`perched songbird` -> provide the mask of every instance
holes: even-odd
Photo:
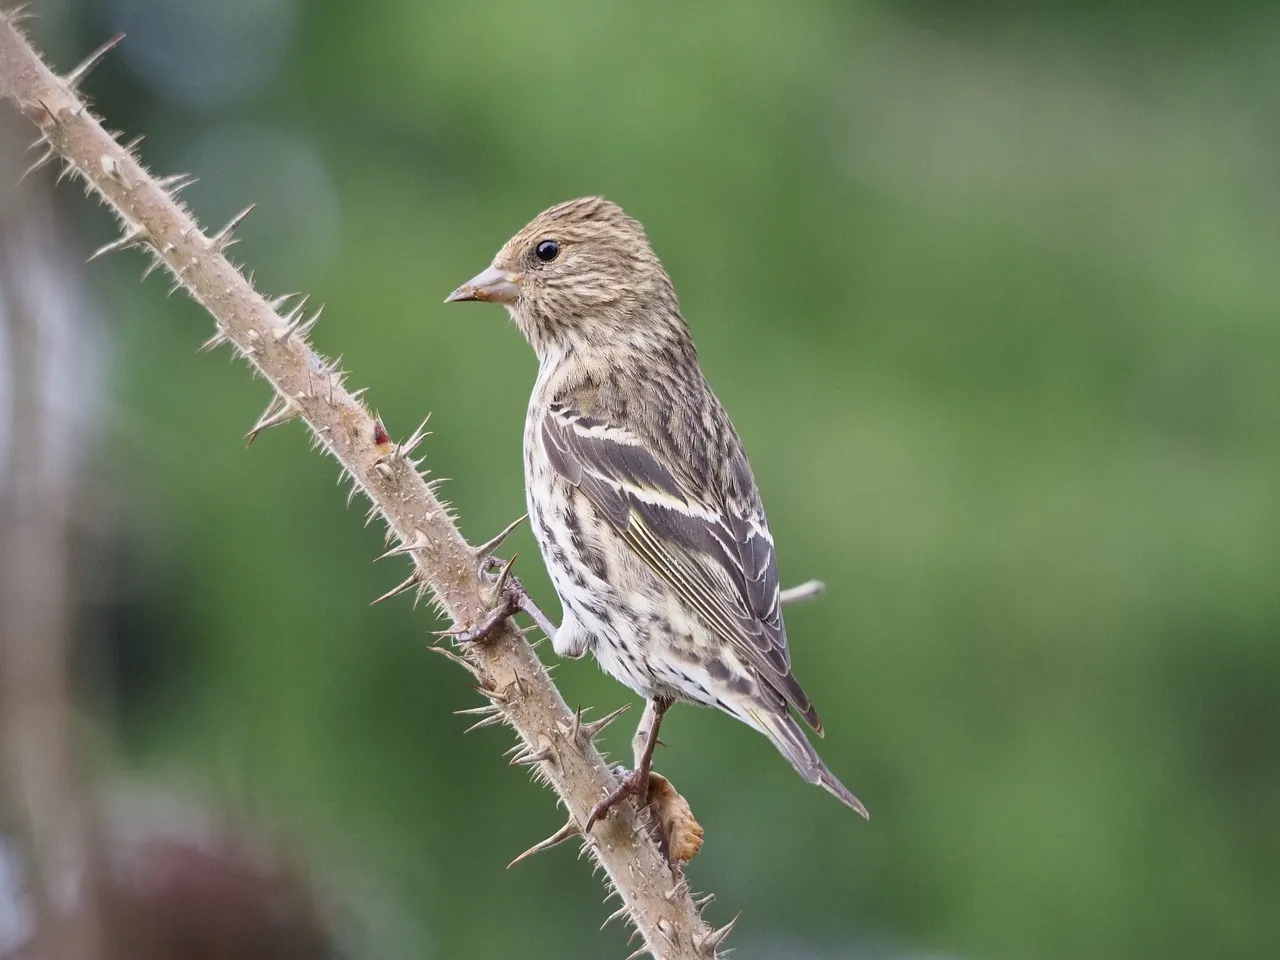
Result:
[[[527,504],[534,533],[563,606],[563,621],[551,640],[557,654],[577,658],[590,650],[604,670],[650,701],[637,736],[637,770],[593,811],[586,829],[626,794],[644,796],[662,714],[677,699],[719,708],[766,735],[806,781],[820,785],[865,817],[866,809],[824,764],[789,711],[793,708],[821,735],[819,715],[791,671],[772,536],[741,441],[703,375],[671,282],[639,224],[611,201],[594,196],[562,203],[541,213],[500,250],[490,267],[449,295],[448,300],[503,303],[541,361],[523,433]]]

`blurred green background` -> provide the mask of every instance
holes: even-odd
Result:
[[[873,811],[867,824],[797,778],[766,741],[726,717],[686,707],[672,712],[657,763],[694,805],[708,839],[688,873],[721,923],[743,911],[733,942],[743,960],[921,956],[1005,958],[1274,957],[1280,938],[1280,199],[1280,9],[1265,3],[978,2],[434,3],[421,0],[86,0],[49,4],[34,34],[63,68],[119,29],[130,36],[86,86],[112,127],[147,135],[142,155],[160,174],[189,169],[202,179],[184,195],[209,226],[256,200],[236,254],[269,294],[303,289],[328,305],[314,340],[344,363],[397,438],[433,414],[426,455],[471,540],[483,540],[524,510],[519,440],[535,359],[500,310],[440,303],[540,208],[573,196],[603,192],[642,220],[675,282],[710,379],[743,435],[770,513],[785,584],[820,576],[828,595],[787,613],[796,670],[825,717],[824,758]],[[561,822],[551,796],[501,760],[509,731],[461,732],[474,698],[459,671],[425,652],[432,616],[403,598],[370,609],[369,600],[402,578],[404,562],[368,563],[383,547],[296,425],[242,442],[269,393],[224,355],[196,355],[211,323],[128,253],[81,269],[111,329],[111,413],[93,479],[118,541],[86,622],[104,769],[270,823],[360,915],[359,956],[420,958],[625,956],[598,883],[566,847],[505,873],[506,861]],[[635,697],[584,660],[556,670],[567,701],[607,710]],[[67,241],[78,256],[109,237],[109,218],[64,189]],[[512,538],[523,580],[550,610],[556,604],[527,529]],[[605,740],[625,758],[636,709]]]

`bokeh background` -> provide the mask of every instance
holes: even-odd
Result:
[[[390,0],[49,0],[33,35],[64,69],[118,30],[129,36],[85,86],[110,125],[138,135],[152,169],[201,176],[185,195],[207,225],[257,201],[235,253],[269,294],[303,289],[328,305],[314,340],[346,365],[397,438],[433,414],[426,455],[471,540],[484,539],[524,510],[519,442],[535,359],[500,310],[440,303],[537,210],[568,197],[603,192],[641,219],[675,281],[708,375],[743,434],[771,516],[785,583],[822,577],[828,594],[787,612],[796,668],[827,722],[822,754],[874,813],[867,824],[796,777],[766,741],[725,717],[684,707],[670,715],[658,761],[706,825],[707,845],[687,871],[720,922],[743,912],[732,941],[742,959],[1270,957],[1280,945],[1280,134],[1280,10],[1271,4],[753,0],[713,4]],[[79,265],[112,230],[107,216],[65,186],[55,197],[62,291],[78,291],[81,355],[71,422],[81,425],[73,582],[78,730],[96,788],[133,821],[155,806],[174,824],[214,821],[269,839],[314,885],[339,944],[362,958],[620,957],[631,951],[587,867],[565,847],[505,873],[505,862],[560,823],[551,795],[502,762],[508,731],[461,732],[474,697],[460,672],[424,651],[435,622],[406,598],[369,608],[403,573],[403,560],[371,565],[383,542],[294,425],[243,443],[269,392],[223,354],[196,355],[212,324],[130,253]],[[584,660],[555,672],[567,700],[607,710],[635,697]],[[550,610],[556,605],[528,531],[518,532],[519,574]],[[630,720],[605,738],[624,757]],[[47,171],[22,186],[35,197],[52,189]],[[32,437],[6,427],[11,460]]]

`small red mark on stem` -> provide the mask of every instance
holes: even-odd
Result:
[[[44,104],[39,102],[35,103],[26,102],[22,104],[20,109],[24,116],[39,126],[44,127],[50,124],[54,119],[52,114]]]
[[[374,420],[374,442],[379,448],[389,445],[391,441],[380,419]]]

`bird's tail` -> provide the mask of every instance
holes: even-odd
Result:
[[[846,805],[869,820],[869,814],[865,807],[852,792],[848,790],[827,767],[805,735],[798,722],[787,711],[776,711],[765,708],[749,708],[750,723],[766,735],[804,780],[822,787]]]

